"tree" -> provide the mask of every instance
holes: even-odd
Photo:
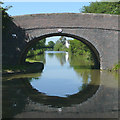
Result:
[[[42,47],[46,47],[45,46],[46,39],[43,39],[37,42],[37,43],[30,47],[32,48],[28,51],[27,56],[33,56],[39,54],[41,54],[46,50]]]
[[[55,52],[56,51],[68,51],[68,50],[65,45],[66,39],[64,36],[61,36],[59,40],[58,39],[54,47]]]
[[[63,44],[61,43],[56,42],[55,47],[54,45],[54,50],[57,51],[61,51],[61,50],[63,46]]]
[[[4,31],[7,27],[7,23],[13,19],[8,15],[7,11],[13,6],[6,6],[5,8],[1,7],[2,4],[5,4],[2,2],[0,2],[0,12],[2,12],[2,30]]]
[[[65,36],[61,36],[60,39],[59,39],[62,44],[65,45],[66,40]]]
[[[91,2],[89,6],[84,6],[82,9],[82,13],[99,13],[112,14],[116,14],[120,15],[120,1],[118,2]]]
[[[34,45],[32,47],[34,50],[39,49],[43,47],[45,47],[45,45],[46,39],[43,39],[39,41]]]
[[[70,44],[69,51],[70,53],[76,56],[83,55],[87,57],[87,59],[92,59],[92,54],[90,50],[85,44],[78,40],[74,39],[75,40],[70,40]]]
[[[55,43],[53,41],[49,41],[48,44],[48,46],[54,48]]]

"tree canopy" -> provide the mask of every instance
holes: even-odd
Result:
[[[2,27],[3,31],[7,26],[7,23],[11,20],[13,19],[8,15],[7,11],[13,6],[6,6],[5,8],[1,7],[2,4],[5,4],[2,2],[0,2],[0,10],[2,13]]]
[[[61,36],[57,41],[54,47],[54,50],[57,51],[66,51],[67,49],[65,45],[66,39],[66,37],[65,36]]]
[[[46,39],[43,39],[37,42],[37,43],[32,46],[32,47],[34,50],[38,49],[42,49],[40,48],[45,47],[45,45]]]
[[[55,43],[53,41],[49,41],[48,44],[49,47],[54,47]]]
[[[102,13],[107,14],[115,14],[120,15],[120,1],[118,2],[91,2],[89,6],[84,6],[82,9],[82,13],[101,13],[104,14]]]

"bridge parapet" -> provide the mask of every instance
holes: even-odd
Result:
[[[52,13],[48,14],[32,14],[28,15],[16,16],[13,17],[16,24],[17,24],[23,28],[27,29],[26,30],[39,29],[43,29],[64,28],[73,28],[71,29],[80,28],[96,29],[113,30],[120,30],[120,28],[118,28],[118,15],[103,14],[83,13]]]

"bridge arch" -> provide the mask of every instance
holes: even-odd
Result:
[[[13,65],[20,63],[22,63],[25,53],[31,45],[39,40],[40,40],[47,37],[58,36],[65,36],[72,37],[81,41],[85,43],[94,53],[96,57],[100,64],[100,69],[109,69],[113,68],[115,64],[117,64],[119,59],[118,56],[119,52],[118,51],[118,43],[119,39],[118,38],[120,30],[118,26],[118,15],[101,14],[97,14],[89,13],[88,14],[84,13],[53,13],[49,14],[32,14],[28,15],[14,16],[13,19],[14,25],[11,25],[10,30],[9,38],[5,37],[4,38],[5,44],[3,44],[5,49],[3,49],[3,60],[4,64],[9,64]],[[26,38],[26,33],[30,34],[32,36],[36,36],[36,38],[32,39],[31,38],[29,44]],[[12,37],[12,34],[16,34],[16,38]],[[57,30],[62,29],[61,33]]]
[[[43,39],[48,37],[61,36],[70,37],[80,41],[86,45],[87,45],[90,50],[91,50],[95,63],[96,68],[100,68],[100,55],[99,51],[96,47],[95,45],[94,45],[88,40],[84,38],[77,35],[72,34],[68,33],[65,33],[60,32],[56,33],[52,33],[46,34],[36,37],[35,37],[30,41],[28,42],[21,53],[19,61],[20,64],[23,64],[25,61],[28,50],[32,47],[32,45],[37,43],[39,41]]]

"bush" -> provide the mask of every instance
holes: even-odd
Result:
[[[115,65],[112,69],[113,71],[117,71],[120,70],[120,60],[117,65],[116,63]]]
[[[77,55],[82,55],[86,56],[87,59],[92,59],[92,54],[90,50],[85,44],[80,41],[73,39],[75,40],[70,40],[70,44],[69,51],[70,52],[74,55],[79,56]]]
[[[109,14],[116,14],[120,15],[120,2],[91,2],[89,6],[85,6],[82,8],[82,12],[85,13],[101,13],[104,14],[102,13]]]

